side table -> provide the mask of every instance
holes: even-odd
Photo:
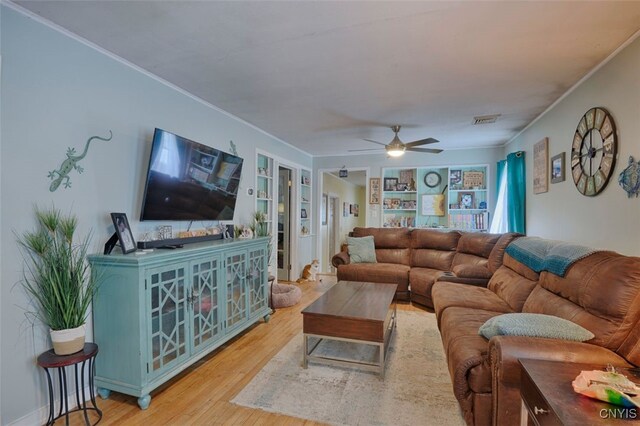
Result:
[[[94,425],[102,419],[102,411],[97,407],[94,388],[95,358],[98,352],[98,346],[94,343],[86,343],[82,351],[68,355],[56,355],[52,349],[41,354],[37,360],[37,364],[45,370],[47,378],[49,397],[49,415],[46,425],[53,425],[57,419],[65,416],[65,423],[69,426],[69,413],[82,410],[86,425],[91,425],[88,414],[88,410],[93,410],[97,413],[98,418]],[[69,411],[66,367],[73,366],[75,374],[74,381],[76,392],[77,408]],[[60,393],[60,408],[57,416],[55,416],[55,410],[54,387],[49,369],[58,368],[58,374]],[[87,366],[89,395],[93,407],[87,406],[85,391],[85,366]]]
[[[521,379],[520,390],[522,402],[521,415],[521,425],[533,424],[538,426],[555,425],[605,425],[618,424],[627,425],[637,423],[629,420],[640,420],[640,410],[625,408],[587,397],[573,391],[572,382],[583,370],[604,370],[605,366],[598,364],[587,364],[553,361],[526,359],[520,359],[521,369]],[[617,371],[625,375],[634,382],[639,382],[640,378],[635,370],[615,367]]]

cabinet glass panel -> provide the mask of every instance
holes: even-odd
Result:
[[[247,257],[246,252],[237,252],[226,257],[226,262],[227,308],[226,312],[227,322],[227,327],[231,327],[236,324],[240,323],[247,317],[246,295]]]
[[[218,277],[219,265],[220,263],[218,259],[213,259],[202,262],[198,262],[192,265],[192,297],[191,301],[193,313],[193,347],[196,352],[207,346],[207,344],[213,342],[217,336],[221,335],[222,330],[220,322],[220,311],[218,299],[219,288]]]
[[[186,311],[187,307],[185,269],[179,265],[158,270],[152,270],[148,276],[147,281],[150,288],[148,294],[150,298],[151,330],[151,352],[152,358],[149,369],[151,373],[162,370],[176,364],[179,359],[187,354],[186,326]]]
[[[250,315],[267,305],[267,298],[265,282],[267,275],[265,260],[265,252],[264,248],[249,249],[248,276],[249,306],[249,313]]]

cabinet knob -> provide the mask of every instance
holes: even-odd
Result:
[[[544,414],[548,414],[549,412],[550,411],[536,406],[534,408],[534,414],[537,415]]]

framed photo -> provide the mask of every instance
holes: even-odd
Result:
[[[111,213],[111,217],[116,231],[121,248],[122,252],[125,254],[137,251],[136,243],[134,239],[125,213]]]
[[[396,191],[397,189],[398,182],[398,178],[384,178],[384,190],[387,191]]]
[[[302,219],[306,219],[308,216],[307,217],[307,212],[305,208],[302,208],[301,211],[301,217]]]
[[[450,170],[450,186],[462,185],[462,170],[458,169],[452,170],[454,169]]]
[[[472,192],[459,192],[458,195],[458,200],[459,208],[462,209],[473,209],[474,207],[474,193]]]
[[[401,203],[401,208],[407,210],[417,209],[416,208],[416,201],[414,200],[403,200]]]
[[[354,213],[354,206],[355,205],[351,204],[349,206],[349,213],[352,214]]]
[[[353,204],[353,211],[354,217],[359,217],[359,205],[357,204]]]
[[[407,170],[400,170],[399,174],[400,178],[399,179],[399,183],[402,183],[408,185],[410,184],[414,174],[413,169],[409,169]]]
[[[534,194],[538,194],[548,192],[548,166],[549,162],[548,151],[548,138],[544,138],[534,145],[533,172],[533,190]]]
[[[565,181],[565,152],[560,153],[551,158],[551,183],[553,184]]]
[[[383,200],[383,209],[387,210],[392,208],[392,199],[386,198],[384,199]]]
[[[401,207],[401,199],[397,198],[393,198],[392,200],[391,198],[391,209],[400,209]]]
[[[408,184],[399,182],[396,186],[396,191],[404,191],[408,190]]]
[[[350,213],[350,204],[346,202],[343,202],[343,217],[348,217]]]
[[[234,225],[232,224],[229,224],[225,225],[225,230],[223,236],[224,239],[233,239],[235,236],[235,232]]]
[[[369,202],[371,204],[380,204],[380,178],[370,178],[369,181],[369,193],[370,197]]]
[[[322,195],[321,210],[321,224],[323,225],[327,225],[328,207],[328,197],[327,193]]]

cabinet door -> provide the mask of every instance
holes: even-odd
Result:
[[[227,328],[232,328],[235,324],[240,324],[246,319],[248,314],[247,305],[246,284],[247,268],[247,250],[231,251],[226,254],[226,322]]]
[[[219,297],[220,289],[221,262],[219,256],[212,257],[192,262],[190,266],[191,274],[191,281],[192,285],[190,303],[193,314],[192,319],[192,331],[193,353],[197,353],[216,341],[217,337],[222,335],[221,313]]]
[[[267,273],[266,248],[261,246],[249,249],[248,254],[248,269],[247,273],[248,287],[249,311],[250,316],[256,312],[267,306],[268,302],[267,297]]]
[[[145,283],[147,288],[148,310],[150,318],[148,334],[150,338],[150,354],[148,368],[150,375],[154,377],[159,375],[179,364],[182,360],[188,356],[187,343],[187,320],[188,316],[187,307],[187,272],[184,264],[175,264],[148,270],[145,275]]]

